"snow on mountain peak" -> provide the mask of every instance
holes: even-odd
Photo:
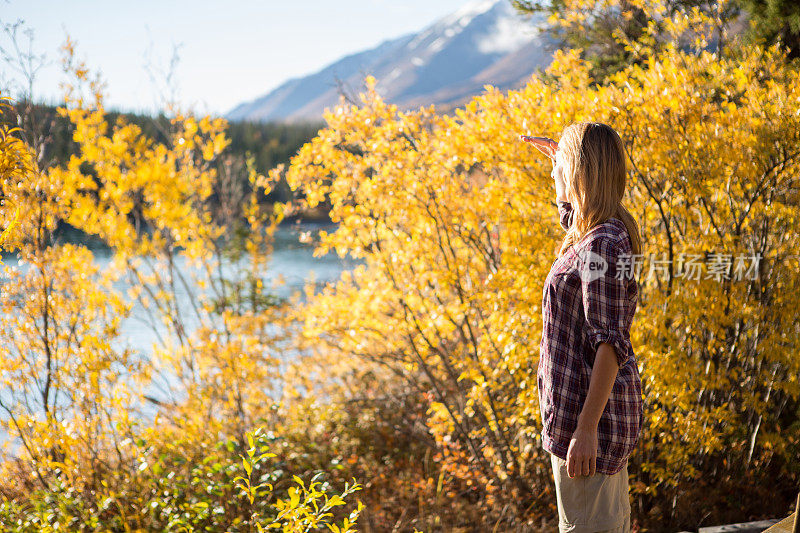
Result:
[[[535,38],[538,30],[536,25],[522,19],[510,9],[505,9],[496,18],[492,26],[488,28],[488,32],[481,36],[476,44],[481,53],[507,53],[515,51],[528,42]]]
[[[448,25],[457,23],[462,27],[467,26],[473,18],[490,10],[497,4],[506,0],[473,0],[442,19],[441,22]]]
[[[339,86],[360,86],[366,73],[374,75],[378,81],[377,89],[384,98],[406,108],[429,104],[452,105],[480,92],[488,83],[504,90],[522,83],[535,69],[550,64],[554,42],[540,31],[543,18],[519,16],[509,0],[473,0],[415,33],[388,40],[373,48],[346,56],[318,71],[300,78],[294,78],[261,97],[238,106],[227,115],[233,120],[274,120],[297,121],[310,119],[319,120],[324,109],[335,105],[340,99]]]

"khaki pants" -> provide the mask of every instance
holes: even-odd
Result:
[[[627,465],[619,472],[613,475],[598,473],[592,476],[579,476],[571,479],[567,474],[566,461],[551,453],[551,460],[556,488],[560,533],[595,533],[599,532],[618,533],[630,533],[630,508]]]

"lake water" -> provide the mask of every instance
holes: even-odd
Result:
[[[273,245],[273,252],[262,276],[268,288],[274,278],[281,276],[285,282],[274,290],[277,295],[287,297],[303,288],[312,277],[318,285],[337,281],[343,270],[350,269],[363,261],[347,257],[341,259],[334,251],[318,258],[313,256],[313,250],[319,230],[334,232],[337,225],[331,224],[305,222],[280,225],[276,230]],[[122,323],[120,335],[113,343],[118,348],[131,348],[145,355],[152,353],[154,344],[159,344],[159,331],[147,319],[147,313],[140,307],[134,306],[129,317]],[[177,304],[185,318],[187,334],[197,325],[198,321],[193,319],[191,295],[196,292],[197,287],[190,287],[190,291],[176,290]],[[165,386],[169,389],[170,376],[161,374],[162,384],[154,383],[147,393],[159,399],[165,399]],[[112,258],[109,252],[102,250],[94,250],[96,264],[101,270],[109,265]],[[2,260],[9,268],[17,265],[14,257],[7,257]],[[300,235],[306,231],[312,236],[309,243],[300,242]],[[116,284],[116,288],[123,290],[127,289],[127,284],[121,281]],[[6,435],[0,431],[0,440],[5,440]]]
[[[302,223],[278,226],[274,236],[274,248],[267,266],[262,274],[265,286],[269,287],[273,280],[280,276],[285,281],[273,291],[279,296],[285,297],[302,290],[304,286],[312,277],[318,285],[336,281],[344,269],[351,269],[362,261],[347,257],[341,259],[334,251],[318,258],[312,255],[317,233],[321,230],[332,232],[337,228],[334,224]],[[129,347],[146,353],[151,351],[153,343],[159,340],[153,325],[148,322],[144,310],[135,305],[130,316],[123,325],[119,341]],[[191,294],[179,287],[176,291],[177,303],[186,321],[187,328],[190,332],[197,324],[192,311]],[[112,260],[107,253],[96,252],[96,261],[101,268]],[[300,234],[304,232],[310,232],[312,244],[300,242]],[[120,289],[127,289],[126,283],[120,283],[116,285]]]

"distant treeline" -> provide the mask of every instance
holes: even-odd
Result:
[[[231,141],[229,149],[232,154],[244,156],[248,154],[253,157],[257,171],[264,174],[270,169],[281,163],[287,163],[302,145],[314,138],[320,129],[324,126],[324,122],[289,124],[274,122],[263,123],[243,121],[229,123],[227,134]],[[25,119],[36,123],[25,125],[24,130],[42,136],[45,141],[41,145],[45,147],[42,159],[46,166],[65,164],[71,155],[76,154],[78,147],[72,138],[72,126],[67,118],[59,116],[55,106],[33,104],[27,113],[20,113]],[[170,119],[163,114],[155,117],[149,115],[109,111],[105,119],[112,125],[120,116],[127,122],[138,125],[146,135],[159,142],[167,142],[166,135]],[[281,182],[265,199],[269,202],[285,202],[291,198],[291,192],[286,182]],[[29,106],[30,104],[17,101],[16,106]],[[27,139],[33,146],[32,139]]]

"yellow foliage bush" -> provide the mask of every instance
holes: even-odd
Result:
[[[24,132],[4,127],[0,132],[1,219],[4,251],[15,254],[16,263],[4,269],[0,325],[0,406],[4,446],[0,471],[7,480],[0,501],[0,527],[5,531],[117,530],[250,531],[279,528],[287,532],[316,530],[352,531],[362,505],[340,519],[347,496],[361,487],[354,482],[337,495],[319,471],[307,485],[297,474],[288,488],[284,465],[256,465],[254,436],[262,448],[267,436],[246,431],[258,422],[275,426],[288,333],[279,327],[286,321],[286,303],[272,294],[261,277],[271,254],[273,233],[283,216],[283,205],[265,206],[259,201],[272,184],[254,171],[252,161],[235,160],[226,153],[225,120],[180,113],[173,117],[164,143],[145,136],[140,128],[123,120],[108,124],[100,81],[88,81],[88,68],[74,57],[74,46],[67,42],[65,64],[73,80],[59,113],[70,118],[78,151],[64,166],[46,166],[35,156],[43,147],[26,145]],[[159,340],[149,354],[120,347],[119,328],[135,303],[146,313]],[[62,242],[57,230],[64,224],[103,240],[114,257],[113,267],[101,272],[87,246]],[[244,497],[236,480],[243,466],[248,492],[255,475],[275,482],[275,491]],[[149,390],[169,379],[167,397],[154,398]],[[189,292],[191,308],[187,313],[177,302],[179,291]],[[123,276],[132,288],[123,294],[113,285]],[[146,403],[155,404],[155,419],[145,409]]]
[[[379,371],[431,393],[429,427],[441,447],[455,451],[442,459],[444,470],[458,470],[479,484],[489,507],[549,513],[552,495],[541,490],[551,483],[538,438],[540,428],[535,377],[541,331],[541,287],[561,237],[547,161],[518,141],[519,133],[556,137],[567,124],[584,120],[607,122],[622,134],[628,156],[629,180],[625,201],[641,227],[646,254],[638,276],[642,291],[632,338],[645,388],[646,420],[641,442],[632,459],[634,512],[638,520],[666,527],[702,514],[718,520],[742,517],[745,506],[762,513],[770,511],[761,504],[777,476],[782,491],[789,495],[798,478],[800,362],[797,356],[798,274],[798,172],[800,128],[800,71],[775,48],[732,49],[722,53],[682,50],[671,44],[598,84],[577,51],[559,52],[544,76],[533,75],[525,87],[504,93],[491,86],[451,115],[437,115],[432,107],[404,113],[380,97],[370,76],[360,106],[343,103],[326,112],[327,127],[273,176],[284,175],[310,207],[329,197],[337,230],[323,236],[318,253],[334,250],[364,259],[365,264],[309,299],[305,311],[305,334],[338,379],[355,391],[364,375]],[[746,489],[745,505],[729,506],[727,493]],[[698,280],[686,275],[698,262],[704,268]],[[775,512],[783,512],[783,499],[773,499]]]

